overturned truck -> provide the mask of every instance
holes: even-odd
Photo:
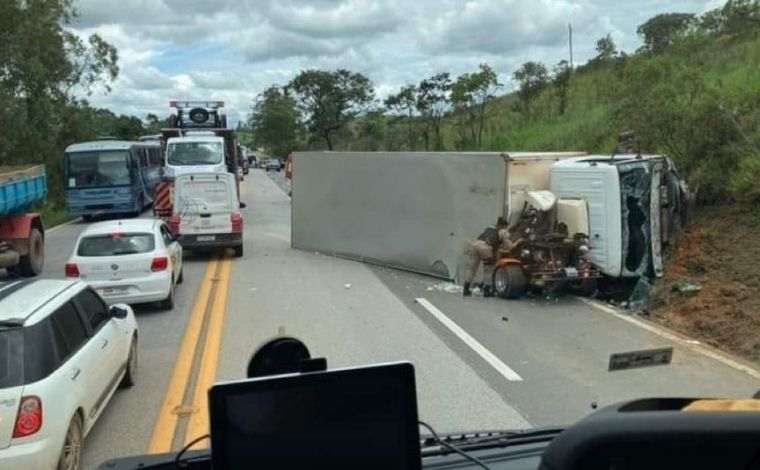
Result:
[[[587,205],[591,261],[608,277],[658,276],[662,274],[662,255],[677,230],[686,223],[689,190],[680,179],[671,160],[657,155],[590,156],[580,152],[523,153],[321,152],[297,152],[293,155],[292,206],[292,247],[418,272],[451,280],[460,279],[466,270],[468,245],[485,227],[493,224],[498,216],[504,216],[512,225],[517,223],[525,206],[529,191],[548,190],[564,200],[578,199]]]

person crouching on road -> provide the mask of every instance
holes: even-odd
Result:
[[[496,256],[500,248],[504,249],[505,240],[509,245],[510,250],[512,246],[507,229],[507,222],[503,217],[499,217],[496,226],[487,227],[477,238],[471,245],[469,253],[469,263],[468,270],[464,285],[463,296],[471,296],[471,285],[476,275],[481,263],[483,264],[483,297],[493,297],[493,272]]]

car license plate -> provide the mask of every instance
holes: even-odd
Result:
[[[576,268],[569,267],[565,268],[566,277],[574,278],[578,277],[578,272]]]
[[[197,241],[202,242],[215,241],[216,238],[215,235],[208,235],[206,236],[197,236]]]
[[[109,296],[121,294],[125,293],[128,289],[124,287],[111,287],[109,288],[103,288],[98,290],[99,293],[103,296]]]

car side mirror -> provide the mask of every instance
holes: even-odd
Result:
[[[120,319],[124,319],[127,317],[128,313],[127,309],[123,307],[116,305],[110,307],[110,313],[113,318]]]

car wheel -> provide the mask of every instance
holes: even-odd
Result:
[[[234,247],[234,257],[238,258],[243,256],[244,251],[243,249],[243,245],[238,246]]]
[[[29,248],[29,253],[26,255],[21,257],[17,272],[23,277],[33,277],[38,275],[42,272],[44,264],[44,239],[41,231],[37,228],[32,228],[30,232],[28,240]]]
[[[170,290],[167,298],[160,302],[160,307],[165,310],[173,310],[175,303],[175,286],[173,281],[170,285]]]
[[[184,279],[183,270],[182,268],[177,279],[177,284],[179,284],[183,283]]]
[[[58,461],[57,470],[81,470],[81,460],[83,440],[83,428],[81,419],[79,414],[75,414],[70,423],[66,433],[60,456]]]
[[[136,335],[132,340],[130,346],[125,373],[119,385],[120,388],[128,388],[134,385],[138,370],[138,341]]]
[[[493,276],[493,284],[497,295],[502,298],[509,299],[514,299],[520,297],[525,293],[527,286],[527,280],[521,266],[513,264],[500,266],[495,269]]]

